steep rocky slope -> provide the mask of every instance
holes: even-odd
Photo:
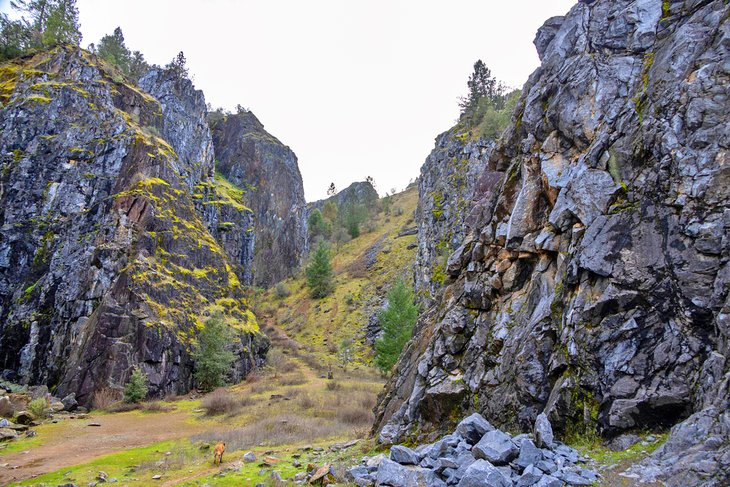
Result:
[[[419,179],[419,201],[416,213],[416,221],[418,229],[418,248],[414,270],[414,287],[419,300],[424,305],[432,304],[437,293],[442,288],[446,278],[446,262],[448,255],[460,246],[468,231],[467,219],[479,176],[484,168],[494,145],[493,141],[482,139],[473,139],[460,123],[453,128],[437,137],[436,146],[422,166]]]
[[[209,120],[217,162],[216,170],[237,186],[246,189],[245,202],[251,209],[254,220],[254,243],[236,258],[232,256],[242,269],[244,283],[267,287],[292,275],[301,263],[308,250],[307,217],[302,178],[298,167],[296,155],[268,132],[252,112],[244,112],[233,115],[209,114]],[[252,249],[253,261],[251,265],[246,264]]]
[[[63,47],[0,66],[0,154],[2,161],[0,180],[0,367],[6,377],[32,384],[47,384],[59,395],[74,391],[85,402],[96,388],[123,386],[132,366],[138,363],[148,375],[152,395],[185,392],[193,385],[191,345],[206,316],[218,311],[239,332],[232,346],[238,355],[234,377],[245,376],[266,349],[266,341],[259,335],[256,320],[243,299],[240,284],[226,253],[208,229],[240,224],[242,234],[250,227],[250,214],[232,185],[215,183],[211,140],[205,121],[205,101],[189,81],[166,71],[154,71],[141,80],[150,96],[100,60],[78,48]]]
[[[342,209],[349,205],[362,205],[370,208],[378,201],[379,197],[377,192],[371,183],[366,181],[354,182],[344,189],[329,197],[328,198],[309,203],[309,208],[316,208],[322,210],[327,202],[331,201],[335,203],[338,209]]]
[[[724,485],[730,468],[728,329],[728,203],[730,199],[728,92],[730,77],[730,6],[724,1],[597,0],[578,3],[566,16],[548,20],[534,40],[543,64],[528,81],[510,127],[496,146],[478,182],[472,213],[474,229],[447,261],[448,285],[440,302],[423,315],[378,405],[376,430],[384,442],[431,435],[446,428],[464,414],[475,409],[499,425],[527,428],[541,410],[564,435],[596,431],[611,436],[630,429],[674,427],[668,443],[655,454],[656,467],[645,471],[677,485]]]

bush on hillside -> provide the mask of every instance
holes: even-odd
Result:
[[[220,313],[215,313],[205,322],[203,330],[199,333],[193,353],[195,364],[195,379],[202,390],[209,391],[224,385],[235,359],[235,354],[226,348],[227,344],[233,339],[233,334],[230,329],[225,323]]]
[[[134,367],[134,368],[130,377],[124,388],[124,403],[136,404],[141,402],[146,397],[148,392],[147,381],[147,376],[141,371],[139,367]]]

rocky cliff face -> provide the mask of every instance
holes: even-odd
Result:
[[[61,48],[0,67],[0,155],[2,159],[0,186],[0,362],[4,375],[29,384],[47,384],[59,395],[74,391],[81,401],[88,401],[94,389],[123,386],[133,365],[139,364],[149,377],[152,395],[185,392],[193,386],[190,350],[197,331],[211,313],[218,312],[239,331],[232,347],[239,356],[234,375],[240,379],[260,361],[267,344],[259,334],[255,318],[245,304],[238,279],[222,246],[209,232],[233,213],[243,221],[251,216],[228,186],[216,184],[203,96],[188,82],[159,71],[152,73],[141,82],[155,97],[137,88],[92,55],[76,48]]]
[[[446,262],[449,255],[461,245],[468,231],[467,219],[479,176],[484,168],[494,145],[493,141],[481,139],[474,140],[458,125],[437,137],[435,147],[422,166],[419,181],[419,204],[415,215],[418,231],[418,248],[414,270],[414,286],[417,296],[423,307],[431,305],[446,279]]]
[[[730,6],[724,1],[597,0],[578,3],[566,16],[548,20],[534,41],[543,63],[527,82],[513,122],[493,151],[479,179],[472,212],[473,230],[447,262],[448,283],[440,302],[424,314],[379,403],[376,428],[382,442],[422,436],[445,429],[451,420],[475,409],[497,424],[525,428],[543,410],[564,435],[592,429],[609,436],[631,429],[675,426],[666,446],[657,453],[654,473],[675,485],[724,485],[730,465],[729,364],[728,241],[730,190],[728,100],[730,73]]]
[[[267,287],[292,275],[308,251],[308,239],[306,207],[302,180],[295,155],[290,149],[268,133],[252,112],[246,112],[233,115],[222,116],[210,115],[209,120],[217,161],[217,170],[221,176],[245,190],[244,201],[252,212],[255,229],[255,243],[251,243],[236,261],[243,270],[244,283]],[[247,265],[248,253],[253,252],[253,264]]]

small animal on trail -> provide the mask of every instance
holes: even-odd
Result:
[[[225,450],[225,444],[224,442],[220,442],[216,444],[214,451],[214,464],[216,464],[216,461],[219,465],[223,462],[222,461],[223,454]]]

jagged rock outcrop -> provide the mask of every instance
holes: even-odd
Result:
[[[212,134],[217,162],[216,169],[222,176],[244,191],[243,200],[251,210],[254,221],[255,242],[251,242],[253,257],[252,265],[247,264],[250,249],[240,253],[240,258],[236,262],[242,267],[244,283],[267,287],[292,275],[302,262],[308,251],[308,236],[306,206],[302,179],[294,152],[267,132],[253,113],[243,112],[231,115],[210,114],[208,119]]]
[[[344,189],[327,198],[310,203],[308,207],[322,210],[327,202],[334,202],[338,209],[342,209],[349,205],[360,205],[371,209],[377,202],[379,198],[378,193],[370,182],[366,181],[354,182]]]
[[[449,255],[461,245],[468,231],[467,218],[471,208],[471,203],[479,176],[484,168],[494,145],[493,141],[482,139],[473,140],[469,133],[460,124],[437,137],[435,147],[421,168],[419,180],[419,202],[415,217],[418,230],[418,247],[414,269],[414,288],[418,299],[424,307],[433,303],[434,298],[442,287],[446,278],[446,262]]]
[[[424,313],[379,402],[375,430],[384,442],[444,431],[452,418],[476,409],[493,423],[525,428],[544,410],[561,435],[594,428],[608,436],[632,429],[675,426],[666,446],[655,453],[656,475],[672,485],[725,485],[730,471],[729,357],[730,199],[728,92],[730,77],[730,5],[723,1],[600,0],[578,3],[565,17],[548,20],[535,40],[543,65],[528,79],[512,123],[495,148],[477,186],[473,231],[447,261],[448,284],[439,303]],[[676,461],[681,451],[691,455],[689,463]]]
[[[193,387],[191,344],[205,317],[217,311],[240,331],[231,346],[238,355],[234,378],[245,376],[261,358],[268,346],[243,298],[240,283],[222,247],[212,236],[196,207],[209,207],[244,206],[213,180],[214,168],[209,134],[204,123],[205,102],[189,81],[172,79],[164,72],[152,73],[142,82],[160,101],[126,80],[90,54],[77,48],[63,47],[0,66],[0,155],[2,162],[0,189],[0,368],[5,376],[30,384],[47,384],[60,397],[73,392],[81,403],[88,403],[94,390],[104,387],[121,387],[136,364],[148,375],[151,394],[182,393]]]

